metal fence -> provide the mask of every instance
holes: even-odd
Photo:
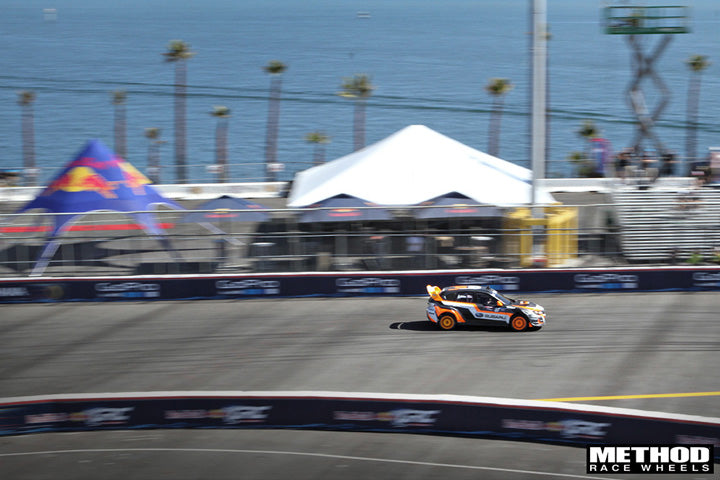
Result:
[[[519,239],[536,235],[534,244],[546,242],[548,235],[571,239],[572,251],[557,263],[541,248],[531,267],[604,267],[630,264],[720,263],[720,191],[710,189],[700,193],[692,203],[678,201],[678,195],[636,191],[617,196],[614,203],[576,206],[580,221],[575,228],[557,228],[537,234],[526,228],[510,228],[500,217],[485,219],[459,218],[419,220],[415,208],[394,209],[392,221],[316,223],[300,223],[300,214],[308,209],[266,209],[271,219],[265,222],[220,221],[204,223],[187,222],[185,217],[196,210],[156,210],[155,220],[165,234],[161,237],[146,233],[130,213],[92,212],[79,217],[57,238],[59,246],[44,271],[34,273],[49,276],[95,276],[116,275],[332,271],[519,268],[528,266],[525,252],[518,251]],[[53,214],[6,215],[0,229],[0,277],[25,277],[31,274],[53,228]]]
[[[262,223],[232,221],[202,224],[186,222],[183,217],[198,210],[179,211],[163,210],[153,212],[157,223],[165,233],[163,237],[147,234],[130,214],[107,212],[89,213],[70,223],[68,230],[58,236],[59,246],[42,274],[48,276],[128,275],[132,274],[279,272],[357,270],[398,270],[476,268],[511,268],[519,266],[519,252],[507,251],[508,238],[527,235],[526,231],[504,228],[500,219],[474,219],[416,220],[411,209],[400,212],[391,222],[298,223],[300,211],[291,209],[266,210],[272,219]],[[7,215],[0,229],[0,277],[29,276],[48,241],[53,227],[53,214],[35,214]],[[581,257],[599,262],[614,262],[621,257],[614,244],[595,229],[581,229],[553,234],[577,236]]]

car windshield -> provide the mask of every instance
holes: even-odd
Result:
[[[504,303],[509,304],[515,303],[515,300],[505,296],[493,289],[492,291],[493,295]]]

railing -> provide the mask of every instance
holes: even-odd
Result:
[[[59,245],[45,270],[36,273],[51,276],[123,275],[174,273],[215,273],[328,271],[519,268],[520,252],[508,252],[504,247],[509,238],[528,235],[527,231],[502,228],[499,219],[469,220],[455,218],[437,221],[415,220],[410,209],[392,221],[382,223],[298,224],[298,209],[267,210],[273,220],[264,223],[226,222],[204,225],[184,222],[183,217],[193,211],[160,210],[154,213],[158,225],[163,228],[170,248],[138,226],[131,215],[103,212],[87,213],[58,238]],[[29,276],[48,241],[47,237],[52,230],[52,214],[33,214],[8,215],[0,229],[0,277]],[[555,229],[553,235],[577,236],[580,256],[565,266],[622,264],[622,256],[613,233],[592,228],[569,230]]]
[[[41,274],[48,276],[120,275],[177,273],[224,273],[447,269],[520,268],[521,252],[505,248],[532,234],[526,230],[504,228],[500,219],[465,219],[417,220],[412,207],[394,211],[394,220],[385,222],[306,224],[298,223],[300,209],[266,209],[272,220],[260,224],[237,221],[206,224],[186,223],[183,217],[196,210],[158,210],[153,213],[170,246],[145,232],[135,222],[131,214],[92,212],[79,217],[58,239],[58,248]],[[643,189],[628,185],[614,190],[611,204],[578,205],[581,226],[573,229],[553,229],[550,234],[573,240],[577,247],[573,255],[558,262],[546,257],[533,266],[574,267],[600,267],[633,264],[708,264],[720,262],[720,190],[711,188],[694,189],[695,200],[684,190]],[[0,277],[25,277],[31,274],[51,232],[53,215],[44,212],[4,216],[0,228]],[[279,184],[258,184],[260,189],[274,188],[269,197],[277,197]],[[187,186],[194,192],[202,192],[202,186]]]

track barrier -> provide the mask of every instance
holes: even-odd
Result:
[[[155,274],[117,277],[19,278],[0,279],[0,303],[27,302],[116,300],[220,299],[235,299],[264,297],[425,295],[427,284],[442,286],[455,285],[487,285],[510,296],[519,292],[577,292],[584,293],[619,292],[720,290],[720,267],[683,267],[592,269],[456,270],[442,271],[297,273],[273,274],[200,275],[178,270],[176,275]],[[203,266],[194,265],[194,272]]]
[[[715,444],[715,462],[720,462],[720,418],[715,418],[565,403],[451,395],[414,395],[335,392],[147,392],[137,393],[78,394],[6,398],[0,400],[0,435],[128,429],[215,428],[278,429],[299,429],[445,435],[533,442],[582,447],[589,444],[621,443],[640,444]]]

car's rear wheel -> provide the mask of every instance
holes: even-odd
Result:
[[[450,314],[444,314],[439,318],[438,323],[439,327],[443,330],[452,330],[456,325],[456,320],[454,316]]]
[[[510,328],[514,331],[518,332],[523,331],[527,329],[529,325],[528,320],[524,317],[520,315],[515,315],[517,316],[512,317],[510,321]]]

